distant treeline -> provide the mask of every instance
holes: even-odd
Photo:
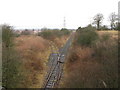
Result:
[[[38,33],[38,36],[40,36],[46,39],[53,39],[55,37],[60,37],[64,35],[69,35],[71,31],[70,31],[66,29],[62,29],[60,30],[43,30],[43,31]]]
[[[101,31],[105,31],[110,30],[112,29],[110,28],[109,28],[105,25],[99,27],[101,28],[97,29],[97,27],[91,24],[89,24],[85,27],[78,27],[77,31],[78,30],[83,29],[87,29],[85,28],[89,29]],[[120,30],[120,24],[119,24],[113,29],[112,30]]]

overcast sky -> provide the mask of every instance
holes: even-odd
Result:
[[[0,0],[0,12],[1,10],[0,17],[0,24],[2,24],[6,23],[15,27],[16,28],[41,28],[45,27],[50,28],[63,28],[63,21],[64,15],[66,18],[66,28],[71,28],[76,29],[80,26],[85,26],[92,22],[92,18],[98,13],[102,13],[104,15],[104,19],[103,24],[109,25],[108,17],[111,12],[115,12],[117,15],[118,11],[118,1],[120,1],[120,0]]]

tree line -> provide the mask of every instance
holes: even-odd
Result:
[[[97,30],[105,29],[109,29],[106,25],[103,25],[102,27],[102,22],[104,18],[103,14],[100,13],[96,14],[93,18],[93,23],[91,23],[97,27]],[[118,21],[118,16],[113,12],[109,15],[110,29],[112,30],[120,30],[120,23]]]

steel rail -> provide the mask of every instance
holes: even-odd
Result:
[[[68,52],[67,51],[69,48],[71,44],[70,40],[71,42],[72,40],[73,33],[70,38],[69,38],[64,46],[60,52],[59,50],[59,56],[58,54],[57,58],[58,59],[54,58],[55,59],[51,62],[52,64],[49,70],[51,72],[48,72],[47,77],[45,81],[44,86],[43,86],[45,90],[47,87],[47,86],[51,86],[49,87],[53,88],[58,85],[62,76],[63,72],[63,67],[64,65],[58,62],[59,61],[63,60],[62,59],[62,55],[64,55]],[[57,60],[57,62],[56,63],[54,66],[54,61],[56,61]],[[52,82],[50,82],[50,81],[52,77]],[[64,57],[63,61],[65,59]]]

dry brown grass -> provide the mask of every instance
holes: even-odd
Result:
[[[23,36],[16,38],[15,42],[16,40],[17,49],[19,49],[21,51],[26,50],[30,50],[41,51],[45,49],[48,45],[48,41],[42,38],[43,37],[35,36]]]
[[[22,59],[22,64],[24,65],[20,67],[23,69],[24,69],[23,75],[26,77],[23,81],[22,83],[23,89],[24,87],[27,88],[40,88],[42,86],[44,74],[45,74],[46,66],[47,65],[45,65],[48,59],[50,53],[49,42],[46,40],[38,36],[19,36],[21,37],[17,37],[15,40],[16,48],[16,50],[19,52]]]
[[[63,36],[59,38],[57,36],[53,41],[58,48],[62,47],[66,42],[68,38],[68,36]]]
[[[118,31],[112,30],[110,31],[98,31],[98,34],[101,35],[108,34],[113,38],[118,38]]]

